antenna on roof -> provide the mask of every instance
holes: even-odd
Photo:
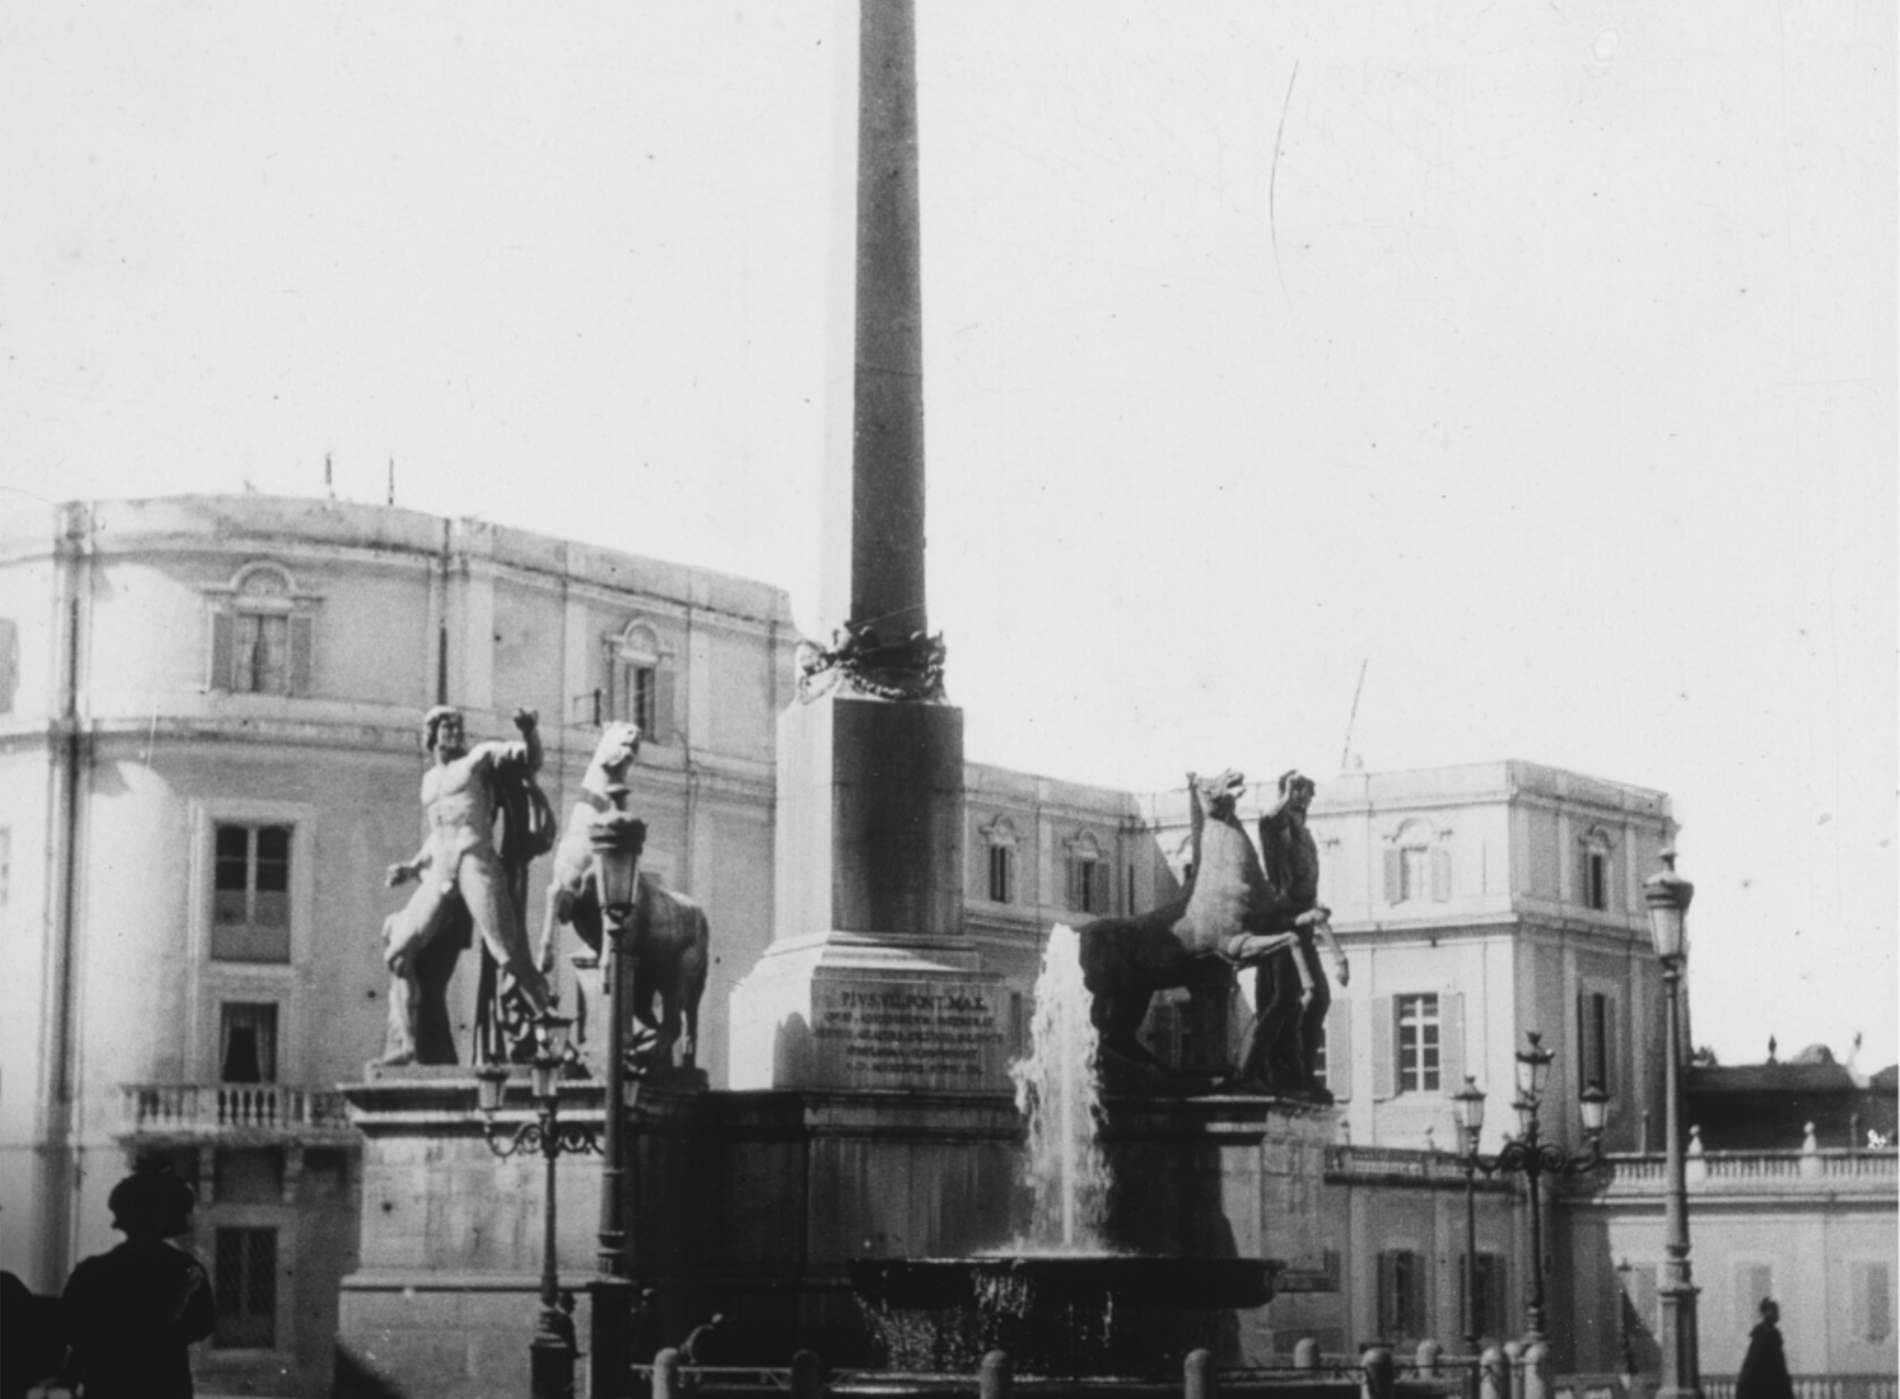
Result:
[[[332,458],[330,453],[326,451],[324,461],[324,482],[326,493],[329,499],[334,500],[335,496],[333,477]]]
[[[1369,663],[1369,658],[1364,658],[1362,662],[1352,702],[1339,768],[1342,772],[1347,771],[1351,753],[1351,742],[1364,681]]]

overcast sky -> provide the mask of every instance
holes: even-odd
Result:
[[[1866,1032],[1865,1064],[1896,1059],[1895,18],[1891,4],[1522,0],[1431,4],[923,0],[920,33],[931,598],[973,759],[1140,790],[1174,785],[1188,767],[1337,772],[1363,665],[1351,754],[1376,770],[1520,756],[1670,793],[1695,899],[1694,1032],[1732,1063]],[[838,619],[815,616],[838,88],[835,3],[96,3],[16,1],[0,13],[0,488],[50,498],[220,491],[321,494],[327,452],[339,496],[380,502],[393,456],[398,501],[715,567],[787,586],[802,627],[823,636]]]

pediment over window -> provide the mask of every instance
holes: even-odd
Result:
[[[1018,844],[1019,837],[1013,822],[1007,815],[998,814],[992,821],[978,826],[979,832],[990,846],[1012,848]]]

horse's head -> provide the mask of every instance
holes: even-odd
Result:
[[[1195,777],[1196,789],[1207,817],[1220,821],[1231,821],[1235,819],[1236,805],[1248,788],[1243,774],[1233,769],[1228,769],[1209,777]]]
[[[637,725],[625,722],[614,722],[606,726],[589,766],[586,783],[590,790],[604,791],[609,784],[623,781],[639,749],[641,733]]]

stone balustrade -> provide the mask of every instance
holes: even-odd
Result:
[[[1900,1152],[1890,1148],[1874,1150],[1839,1149],[1775,1151],[1691,1152],[1685,1162],[1685,1180],[1691,1192],[1783,1192],[1819,1188],[1837,1192],[1844,1190],[1892,1193],[1900,1181]],[[1661,1155],[1612,1155],[1607,1160],[1605,1193],[1612,1196],[1658,1194],[1666,1187],[1666,1162]]]
[[[339,1092],[275,1084],[189,1083],[181,1084],[136,1084],[123,1087],[124,1117],[129,1131],[143,1134],[185,1136],[241,1134],[288,1135],[348,1135],[352,1132],[347,1105]]]

